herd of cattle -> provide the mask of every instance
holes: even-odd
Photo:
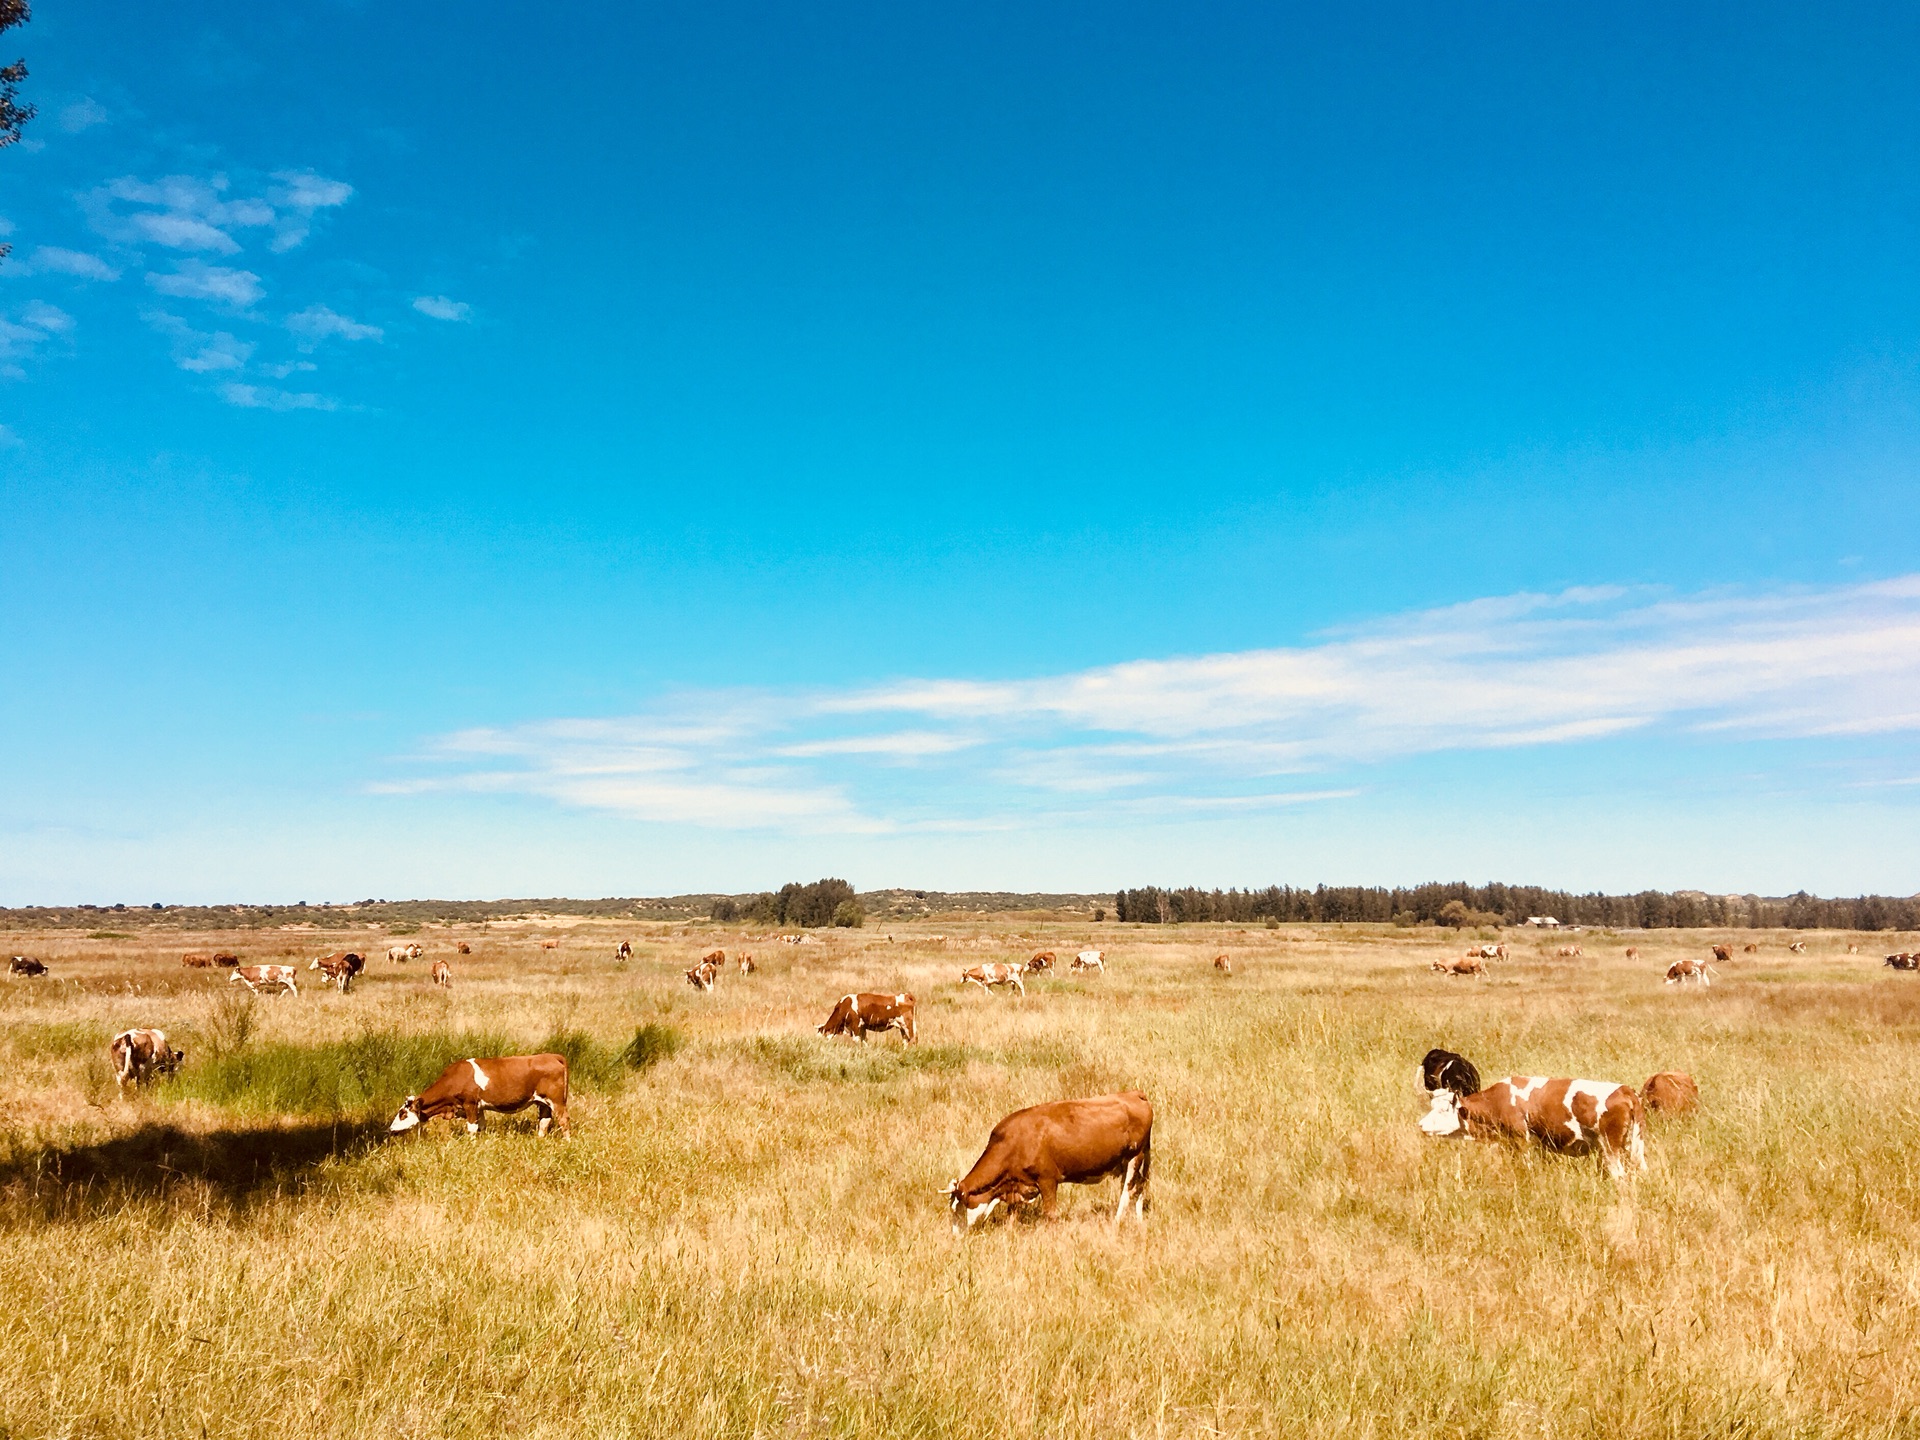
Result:
[[[1683,1115],[1699,1105],[1699,1086],[1684,1072],[1657,1072],[1640,1087],[1571,1077],[1510,1076],[1483,1087],[1477,1067],[1455,1052],[1434,1048],[1420,1062],[1420,1082],[1429,1102],[1418,1128],[1428,1136],[1531,1142],[1561,1153],[1596,1153],[1615,1180],[1646,1165],[1644,1133],[1648,1112]],[[995,1125],[975,1166],[943,1188],[955,1229],[965,1231],[1002,1208],[1009,1214],[1037,1200],[1046,1218],[1055,1216],[1058,1185],[1121,1180],[1114,1220],[1143,1219],[1148,1205],[1153,1109],[1145,1094],[1127,1093],[1051,1102],[1015,1111]],[[568,1063],[560,1054],[468,1058],[451,1062],[423,1093],[408,1096],[388,1128],[401,1134],[442,1115],[457,1118],[476,1136],[486,1112],[538,1111],[538,1134],[568,1134]],[[857,1039],[892,1030],[908,1045],[918,1041],[913,994],[858,993],[842,995],[816,1031],[823,1036]],[[109,1048],[117,1083],[124,1088],[179,1070],[186,1057],[160,1029],[136,1028],[114,1035]],[[185,968],[231,967],[230,980],[253,991],[298,992],[293,964],[244,964],[231,952],[189,952],[181,958]],[[1025,976],[1054,969],[1057,953],[1043,950],[1022,964],[984,963],[963,969],[958,983],[1025,994]],[[306,967],[345,995],[366,966],[365,957],[353,951],[314,958]],[[1487,963],[1508,958],[1506,945],[1491,943],[1452,960],[1434,960],[1432,969],[1455,975],[1484,975]],[[1708,962],[1684,958],[1668,967],[1665,983],[1709,985],[1717,973]],[[710,992],[729,957],[714,949],[685,972],[689,984]],[[1105,952],[1085,949],[1071,959],[1070,974],[1105,973]],[[45,976],[43,961],[14,955],[11,975]],[[397,964],[425,957],[419,944],[389,947],[387,961]],[[1903,952],[1884,959],[1895,970],[1920,970],[1920,953]],[[449,962],[436,958],[430,974],[435,986],[452,985]],[[753,955],[742,951],[733,958],[740,974],[756,973]],[[1731,962],[1731,946],[1712,946],[1715,961]],[[1231,976],[1232,959],[1222,953],[1213,968]],[[621,941],[615,959],[631,958],[631,944]],[[1559,955],[1579,957],[1579,946],[1568,946]]]

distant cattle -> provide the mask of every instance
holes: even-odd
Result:
[[[417,944],[411,944],[389,947],[386,953],[386,958],[392,963],[403,963],[410,960],[421,958],[424,954],[422,947]]]
[[[1515,1076],[1497,1082],[1469,1097],[1445,1088],[1432,1091],[1429,1110],[1418,1125],[1429,1136],[1519,1140],[1531,1139],[1551,1150],[1573,1153],[1597,1150],[1614,1179],[1623,1179],[1628,1163],[1644,1169],[1643,1104],[1636,1090],[1616,1083],[1577,1079]]]
[[[823,1036],[851,1036],[863,1042],[867,1033],[897,1030],[908,1044],[916,1041],[915,998],[911,993],[894,994],[860,993],[843,996],[836,1004],[828,1019],[815,1030]]]
[[[755,960],[751,953],[743,952],[737,956],[737,968],[741,974],[752,974],[756,972],[757,968]]]
[[[1019,1110],[1002,1119],[991,1132],[984,1151],[964,1178],[949,1183],[945,1190],[955,1231],[967,1230],[1003,1205],[1011,1215],[1016,1206],[1038,1199],[1048,1220],[1057,1215],[1057,1188],[1061,1183],[1092,1184],[1111,1176],[1120,1177],[1120,1194],[1114,1217],[1116,1227],[1132,1205],[1136,1219],[1143,1219],[1149,1200],[1153,1109],[1143,1093],[1131,1091],[1094,1098],[1050,1102]]]
[[[1078,953],[1070,964],[1070,972],[1076,973],[1096,970],[1104,973],[1104,952],[1099,950],[1086,950]]]
[[[1638,948],[1634,946],[1628,946],[1625,951],[1625,958],[1630,961],[1637,961],[1640,957],[1640,952]]]
[[[251,992],[258,993],[263,986],[279,988],[298,996],[294,967],[290,965],[245,965],[234,969],[230,975],[230,982],[244,983]]]
[[[204,952],[187,952],[182,955],[182,968],[213,968],[216,963],[215,957],[211,954]]]
[[[365,958],[355,952],[338,952],[312,960],[308,969],[322,971],[322,984],[336,984],[341,994],[347,994],[353,980],[365,971]]]
[[[1665,984],[1681,984],[1691,980],[1705,986],[1710,985],[1717,972],[1709,964],[1691,959],[1683,959],[1673,963],[1668,969],[1665,976]]]
[[[9,974],[30,977],[43,976],[48,973],[46,965],[36,958],[16,955],[11,957],[9,963]]]
[[[1485,965],[1479,956],[1470,954],[1450,961],[1442,958],[1437,958],[1431,962],[1430,969],[1438,973],[1459,976],[1479,976],[1485,974]]]
[[[241,958],[235,952],[220,951],[214,954],[212,958],[215,966],[239,964]]]
[[[686,980],[695,988],[704,992],[712,991],[719,969],[719,963],[709,958],[700,962],[685,972]]]
[[[561,942],[557,940],[545,940],[541,941],[541,948],[545,950],[555,950],[560,948]]]
[[[705,965],[711,965],[717,968],[724,966],[726,959],[726,952],[722,949],[716,949],[701,957],[700,964]]]
[[[1848,955],[1858,954],[1860,948],[1857,943],[1849,943],[1847,950]]]
[[[1887,955],[1884,962],[1887,967],[1897,970],[1909,971],[1920,970],[1920,954],[1904,952]]]
[[[1556,952],[1557,958],[1583,958],[1583,949],[1578,945],[1560,947]]]
[[[470,955],[472,952],[470,943],[462,941],[457,944],[456,949],[458,954],[463,955]]]
[[[1730,963],[1733,958],[1733,951],[1729,945],[1716,945],[1712,947],[1713,958],[1720,963]]]
[[[1674,1115],[1688,1113],[1697,1108],[1699,1097],[1698,1086],[1691,1076],[1682,1072],[1659,1072],[1648,1078],[1640,1091],[1647,1111]]]
[[[1232,962],[1230,956],[1223,953],[1215,957],[1212,963],[1215,969],[1230,976],[1232,972]]]
[[[483,1112],[514,1112],[533,1104],[539,1111],[538,1133],[544,1137],[554,1125],[564,1137],[568,1132],[568,1066],[564,1055],[549,1054],[466,1059],[450,1063],[425,1093],[408,1097],[389,1127],[391,1133],[402,1133],[444,1114],[464,1118],[469,1135],[481,1133]]]
[[[1422,1085],[1428,1091],[1449,1090],[1463,1097],[1477,1093],[1480,1088],[1480,1079],[1477,1069],[1464,1057],[1440,1047],[1428,1051],[1421,1063]]]
[[[169,1045],[165,1033],[157,1029],[131,1029],[114,1036],[109,1046],[117,1083],[122,1088],[131,1083],[137,1086],[156,1074],[171,1073],[184,1062],[184,1052]]]
[[[631,959],[632,949],[630,941],[622,940],[616,948],[615,958],[621,960]]]
[[[1797,954],[1805,954],[1807,950],[1807,946],[1805,942],[1797,941],[1789,944],[1788,948],[1790,952]]]
[[[1471,953],[1484,960],[1506,960],[1508,953],[1507,948],[1503,942],[1496,944],[1483,944],[1477,947]]]
[[[1748,943],[1742,946],[1744,953],[1750,954],[1757,954],[1759,951],[1759,945],[1752,943]]]
[[[1057,958],[1056,952],[1051,951],[1045,951],[1034,954],[1028,961],[1026,967],[1028,971],[1033,973],[1049,971],[1054,968]]]
[[[961,973],[962,984],[973,983],[988,991],[1000,986],[1010,987],[1024,996],[1024,985],[1021,967],[999,963],[989,963],[971,967]]]
[[[433,984],[438,987],[451,989],[452,984],[452,971],[450,965],[443,959],[437,959],[432,966],[431,977]]]

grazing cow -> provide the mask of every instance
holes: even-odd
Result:
[[[1482,944],[1470,953],[1484,960],[1506,960],[1508,952],[1503,942],[1498,944]]]
[[[1429,1093],[1440,1090],[1448,1090],[1463,1097],[1475,1094],[1480,1090],[1480,1079],[1477,1069],[1466,1058],[1448,1050],[1436,1048],[1428,1051],[1421,1063],[1422,1085]]]
[[[1796,941],[1791,943],[1788,947],[1791,953],[1800,954],[1805,954],[1807,950],[1805,942]]]
[[[1691,1076],[1682,1072],[1659,1072],[1650,1077],[1640,1091],[1647,1111],[1678,1115],[1691,1112],[1697,1108],[1699,1096],[1698,1085]]]
[[[1752,943],[1748,943],[1743,946],[1744,953],[1751,954],[1757,954],[1759,950],[1759,945]]]
[[[117,1083],[122,1089],[131,1082],[137,1086],[155,1074],[171,1073],[183,1063],[185,1056],[182,1050],[169,1046],[165,1033],[157,1029],[131,1029],[115,1036],[109,1044]]]
[[[1733,953],[1730,945],[1715,945],[1711,948],[1714,960],[1723,963],[1731,963],[1733,959]]]
[[[481,1131],[483,1111],[515,1112],[531,1104],[539,1109],[538,1133],[543,1136],[556,1124],[561,1135],[568,1135],[568,1066],[564,1055],[551,1054],[465,1059],[450,1063],[425,1093],[408,1097],[389,1127],[391,1133],[402,1133],[441,1115],[457,1115],[464,1119],[470,1136]]]
[[[48,972],[46,965],[36,958],[15,955],[10,958],[8,974],[24,976],[45,976]]]
[[[331,955],[314,959],[309,965],[309,971],[317,970],[322,972],[322,985],[337,984],[340,994],[349,993],[352,980],[365,971],[365,958],[354,952],[338,952]]]
[[[457,953],[461,955],[470,955],[472,952],[470,943],[462,941],[457,944]]]
[[[754,974],[757,968],[753,955],[743,951],[737,958],[737,968],[741,974]]]
[[[1709,985],[1717,973],[1709,964],[1691,959],[1683,959],[1673,963],[1666,972],[1665,984],[1680,984],[1690,980],[1696,981],[1703,986]]]
[[[240,963],[240,957],[235,952],[219,951],[214,954],[212,958],[215,966],[230,966]]]
[[[852,1036],[863,1042],[867,1033],[898,1030],[908,1044],[918,1040],[914,1013],[915,997],[909,993],[891,995],[872,993],[847,994],[839,1000],[825,1022],[815,1028],[822,1036]]]
[[[726,952],[722,949],[717,949],[702,956],[699,963],[703,965],[711,965],[716,968],[724,967],[726,959]]]
[[[1848,955],[1858,954],[1860,948],[1857,943],[1850,943],[1847,948]]]
[[[978,984],[985,992],[999,986],[1009,986],[1024,996],[1024,985],[1021,967],[998,963],[990,963],[975,966],[963,971],[960,978],[963,984],[970,983]]]
[[[615,958],[619,960],[631,959],[632,949],[630,942],[626,940],[622,940],[616,949]]]
[[[213,968],[216,964],[215,959],[211,954],[204,952],[185,952],[182,957],[182,968]]]
[[[403,963],[410,960],[421,958],[425,951],[417,944],[408,944],[403,946],[394,946],[389,948],[386,953],[386,958],[392,963]]]
[[[1214,968],[1229,976],[1232,972],[1232,963],[1229,955],[1223,953],[1215,957],[1212,963]]]
[[[540,947],[545,950],[557,950],[560,946],[561,942],[558,940],[543,940]]]
[[[450,989],[452,985],[452,973],[450,965],[443,959],[437,959],[432,966],[431,975],[432,982],[438,987]]]
[[[1638,948],[1634,946],[1628,946],[1625,952],[1625,958],[1630,961],[1637,961],[1640,957],[1640,952]]]
[[[1091,1184],[1116,1174],[1122,1181],[1113,1223],[1118,1227],[1131,1202],[1136,1219],[1143,1219],[1149,1200],[1152,1106],[1141,1091],[1040,1104],[1011,1113],[995,1126],[981,1155],[964,1179],[953,1181],[945,1188],[956,1233],[988,1217],[996,1205],[1004,1205],[1010,1215],[1016,1206],[1039,1198],[1045,1218],[1057,1217],[1057,1188],[1061,1183]]]
[[[1519,1140],[1530,1138],[1552,1150],[1571,1153],[1597,1149],[1614,1179],[1624,1178],[1627,1162],[1644,1169],[1643,1103],[1636,1090],[1616,1083],[1577,1079],[1515,1076],[1497,1082],[1471,1096],[1462,1097],[1448,1088],[1433,1091],[1428,1112],[1418,1124],[1429,1136]]]
[[[244,983],[252,993],[259,993],[261,986],[276,986],[298,997],[294,967],[290,965],[267,965],[258,964],[236,967],[230,975],[230,982]]]
[[[1431,962],[1430,968],[1437,973],[1459,976],[1479,976],[1485,974],[1484,962],[1476,955],[1469,954],[1454,960],[1436,959]]]
[[[1556,952],[1557,958],[1583,958],[1583,952],[1582,947],[1575,945],[1560,947]]]
[[[718,963],[709,958],[702,961],[684,973],[688,981],[694,988],[705,992],[712,991],[719,969]]]
[[[1056,953],[1052,951],[1042,951],[1032,956],[1027,963],[1027,970],[1034,973],[1049,971],[1053,969],[1057,959]]]
[[[1909,953],[1904,952],[1886,956],[1884,962],[1887,967],[1899,970],[1909,971],[1920,970],[1920,954]]]
[[[1099,950],[1086,950],[1078,953],[1070,964],[1070,972],[1076,973],[1096,970],[1104,973],[1104,952]]]

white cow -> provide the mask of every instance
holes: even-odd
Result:
[[[1070,972],[1081,972],[1098,970],[1104,973],[1104,952],[1096,949],[1090,949],[1078,953],[1070,964]]]

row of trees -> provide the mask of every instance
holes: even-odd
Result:
[[[1530,916],[1552,915],[1563,923],[1621,928],[1828,928],[1862,930],[1920,930],[1920,897],[1819,898],[1803,891],[1787,897],[1705,895],[1699,892],[1644,891],[1631,895],[1585,894],[1495,883],[1477,887],[1463,882],[1400,888],[1318,886],[1312,889],[1277,886],[1256,890],[1143,887],[1115,893],[1115,917],[1127,923],[1248,922],[1366,922],[1412,924],[1521,923]]]
[[[865,914],[850,883],[839,878],[825,878],[809,884],[789,883],[778,890],[744,898],[718,897],[711,906],[711,918],[721,922],[744,921],[751,923],[818,928],[830,925],[845,928],[858,928],[864,924]]]

